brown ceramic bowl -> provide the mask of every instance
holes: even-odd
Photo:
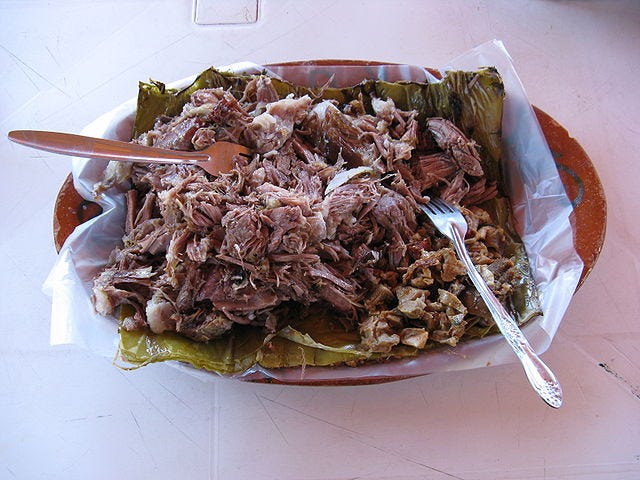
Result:
[[[574,208],[571,219],[576,249],[584,264],[578,286],[580,287],[596,263],[604,241],[606,221],[606,202],[603,188],[592,162],[577,141],[571,137],[565,129],[549,115],[534,106],[534,111],[556,162],[562,180]],[[70,174],[63,184],[57,197],[54,209],[53,230],[55,246],[58,251],[67,238],[77,226],[99,214],[101,210],[98,205],[82,198],[74,188]],[[292,383],[335,385],[375,383],[406,378],[403,374],[391,377],[353,378],[297,382]],[[342,60],[314,60],[293,63],[297,65],[322,66],[339,65],[370,66],[380,65],[379,62],[346,61]],[[242,379],[263,382],[278,382],[262,373],[256,373]],[[432,74],[439,76],[437,71],[428,69]],[[289,64],[280,63],[275,65],[280,66]]]

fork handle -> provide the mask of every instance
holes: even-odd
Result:
[[[535,353],[514,319],[506,310],[490,289],[474,265],[465,246],[464,239],[456,227],[451,226],[451,231],[454,247],[458,256],[465,265],[471,280],[485,302],[502,334],[520,361],[531,385],[541,398],[552,407],[557,408],[561,407],[563,395],[561,387],[554,374]]]
[[[97,159],[113,160],[144,163],[195,163],[210,160],[208,155],[195,152],[183,152],[146,146],[125,142],[65,133],[27,130],[10,131],[7,137],[14,142],[30,147],[55,153]]]

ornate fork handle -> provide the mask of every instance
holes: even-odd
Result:
[[[471,280],[485,302],[502,334],[521,362],[529,382],[543,400],[549,405],[558,409],[562,403],[562,389],[555,376],[533,350],[514,319],[505,309],[490,289],[475,267],[468,253],[462,236],[455,226],[451,224],[450,231],[454,246],[458,256],[465,265]]]

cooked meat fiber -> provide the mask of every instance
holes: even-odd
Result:
[[[470,322],[490,322],[488,314],[478,306],[477,295],[447,240],[438,235],[418,208],[433,192],[461,205],[470,225],[467,241],[482,274],[501,299],[506,297],[517,274],[510,259],[504,257],[505,234],[484,211],[474,205],[494,196],[497,188],[484,177],[477,148],[455,125],[443,118],[432,118],[420,127],[415,113],[398,110],[391,99],[374,99],[370,113],[357,100],[345,106],[304,97],[279,99],[268,77],[254,77],[239,100],[223,89],[196,90],[178,117],[157,119],[154,129],[135,139],[138,143],[182,150],[197,150],[221,140],[243,143],[254,151],[253,159],[237,158],[233,170],[214,179],[196,166],[138,164],[116,176],[114,169],[99,190],[130,177],[132,188],[127,194],[126,235],[94,282],[94,306],[99,313],[110,316],[123,304],[131,305],[133,313],[122,321],[123,329],[149,328],[154,334],[172,330],[202,343],[218,337],[240,323],[276,331],[283,312],[293,304],[329,307],[346,327],[360,331],[364,350],[387,353],[398,343],[422,349],[431,342],[456,345]]]

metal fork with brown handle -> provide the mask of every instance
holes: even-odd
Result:
[[[533,350],[514,319],[497,299],[475,267],[467,251],[464,241],[467,230],[467,222],[460,211],[448,203],[436,197],[430,197],[429,203],[421,206],[436,228],[444,235],[451,240],[459,259],[464,263],[470,279],[485,302],[503,336],[511,347],[523,366],[528,380],[540,397],[551,407],[558,408],[562,405],[562,388],[554,375]]]
[[[97,138],[65,133],[27,130],[9,131],[8,138],[17,143],[34,148],[60,154],[83,157],[130,162],[151,163],[183,163],[197,165],[212,175],[217,175],[230,171],[233,166],[233,160],[236,155],[250,155],[250,150],[243,146],[228,142],[216,142],[203,150],[195,151],[178,151],[145,146],[127,142]]]

